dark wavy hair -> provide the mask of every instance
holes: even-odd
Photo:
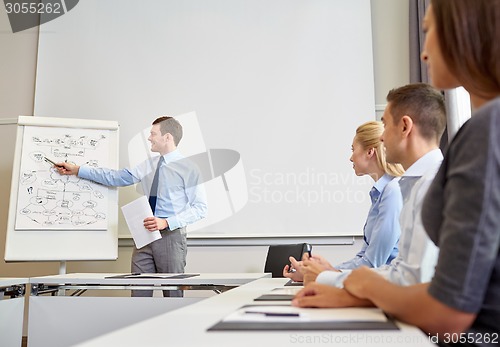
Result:
[[[435,19],[436,30],[439,43],[443,56],[451,72],[466,89],[485,99],[490,99],[500,94],[500,0],[431,0],[432,9]]]

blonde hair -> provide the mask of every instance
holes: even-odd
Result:
[[[376,154],[378,166],[386,173],[393,176],[400,176],[405,172],[401,164],[387,163],[385,153],[384,145],[380,139],[384,130],[383,123],[378,121],[369,121],[359,126],[356,130],[355,141],[361,145],[365,149],[374,149]]]

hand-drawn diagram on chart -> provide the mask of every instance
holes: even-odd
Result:
[[[73,176],[61,176],[52,165],[45,160],[45,157],[55,162],[71,162],[75,164],[106,167],[108,162],[109,144],[109,130],[84,129],[26,126],[24,130],[20,172],[16,222],[15,230],[101,230],[107,228],[108,198],[108,188],[99,184]]]

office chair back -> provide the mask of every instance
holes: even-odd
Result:
[[[283,278],[283,269],[285,265],[290,264],[289,257],[292,256],[298,260],[302,260],[302,256],[307,250],[309,246],[310,250],[310,245],[306,243],[302,243],[298,244],[274,245],[269,246],[269,247],[265,264],[264,272],[268,273],[272,273],[273,278]]]

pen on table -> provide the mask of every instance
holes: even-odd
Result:
[[[285,313],[271,312],[253,311],[246,311],[243,313],[248,314],[259,314],[264,315],[268,317],[300,317],[300,313]]]

